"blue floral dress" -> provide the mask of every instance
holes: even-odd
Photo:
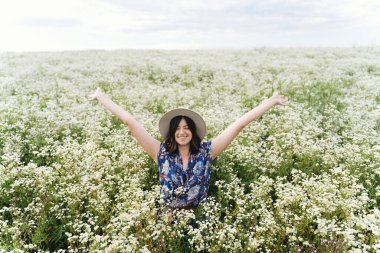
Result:
[[[161,192],[167,206],[174,208],[196,207],[201,203],[205,201],[209,186],[210,172],[211,166],[213,161],[211,155],[211,141],[208,141],[201,143],[198,153],[190,155],[189,162],[186,170],[183,169],[183,162],[181,157],[178,152],[169,153],[166,149],[163,143],[161,143],[157,158],[160,177]]]

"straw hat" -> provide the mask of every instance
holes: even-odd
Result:
[[[196,126],[196,131],[201,140],[203,139],[206,134],[206,125],[202,117],[197,113],[191,110],[182,108],[179,108],[172,110],[163,115],[159,122],[159,130],[163,138],[166,138],[168,134],[169,130],[170,122],[174,117],[179,116],[186,116],[193,120]]]

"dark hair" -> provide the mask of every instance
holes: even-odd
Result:
[[[201,142],[201,140],[196,131],[196,126],[193,120],[186,116],[184,116],[180,115],[182,116],[177,116],[173,118],[170,122],[168,135],[166,137],[164,141],[165,148],[171,153],[177,151],[178,147],[178,145],[175,139],[175,133],[179,125],[181,120],[184,119],[186,122],[192,134],[192,138],[190,142],[190,153],[196,153],[199,151],[199,147]]]

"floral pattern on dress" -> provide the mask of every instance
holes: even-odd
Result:
[[[167,206],[175,208],[196,207],[206,200],[207,193],[209,186],[210,172],[212,163],[211,152],[211,141],[207,141],[202,143],[201,144],[198,153],[190,155],[188,165],[186,170],[183,169],[182,159],[178,152],[178,151],[171,153],[167,151],[163,143],[160,144],[160,149],[157,156],[158,166],[160,177],[161,193]]]

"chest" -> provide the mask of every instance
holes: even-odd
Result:
[[[190,166],[190,162],[191,162],[190,156],[186,157],[180,157],[180,161],[179,163],[181,164],[179,164],[182,168],[182,169],[186,171]]]
[[[169,156],[168,159],[169,163],[171,168],[176,168],[177,171],[181,171],[186,172],[191,171],[197,163],[202,158],[197,155],[193,155],[185,156],[176,155],[174,156]]]
[[[189,176],[193,174],[198,175],[207,167],[207,162],[202,156],[198,155],[191,155],[188,157],[182,157],[178,155],[167,155],[160,161],[159,166],[160,176],[166,176],[171,177],[177,175],[188,174]]]

